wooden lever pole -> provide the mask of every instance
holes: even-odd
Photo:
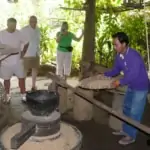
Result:
[[[141,124],[134,120],[114,110],[110,107],[109,107],[103,103],[98,101],[92,97],[86,96],[84,93],[80,92],[78,88],[74,88],[66,83],[62,82],[61,81],[56,75],[50,72],[49,75],[49,76],[56,84],[57,85],[65,88],[68,89],[72,90],[74,93],[75,94],[81,97],[85,100],[91,103],[99,108],[104,110],[117,118],[125,122],[130,124],[131,125],[144,132],[145,133],[150,134],[150,127],[144,126],[146,125]]]

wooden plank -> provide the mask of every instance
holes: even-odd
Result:
[[[27,129],[23,130],[17,134],[13,137],[11,139],[11,149],[17,149],[27,141],[29,137],[35,133],[35,124],[33,123],[29,123],[26,128]]]

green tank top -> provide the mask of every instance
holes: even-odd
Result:
[[[63,35],[59,43],[58,44],[57,50],[64,52],[68,52],[67,48],[64,47],[70,47],[73,39],[74,38],[74,34],[70,32],[69,31],[67,35]],[[60,33],[61,32],[56,33],[59,35]]]

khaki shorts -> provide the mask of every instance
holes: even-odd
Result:
[[[38,69],[39,68],[40,60],[38,56],[36,57],[26,57],[22,60],[24,60],[24,69],[26,70],[34,68]]]

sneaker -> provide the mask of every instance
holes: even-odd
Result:
[[[22,102],[24,102],[25,104],[26,100],[26,94],[22,94],[21,96],[22,100]]]
[[[113,135],[117,135],[120,136],[118,135],[122,136],[127,135],[122,131],[116,131],[112,132]]]
[[[121,139],[118,143],[121,145],[125,145],[124,146],[131,144],[135,142],[135,139],[132,138],[128,136],[125,136],[125,137]]]

